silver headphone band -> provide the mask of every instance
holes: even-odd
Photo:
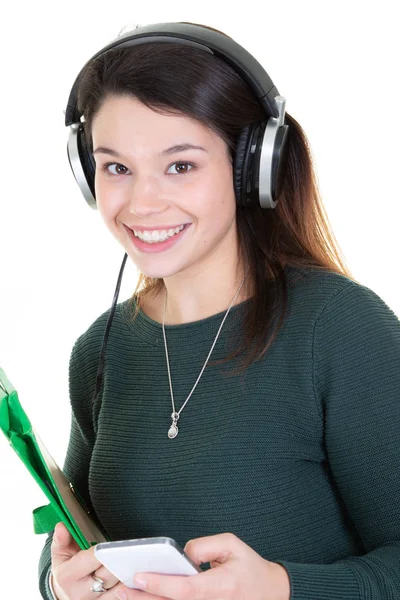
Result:
[[[260,158],[259,183],[259,194],[260,206],[264,209],[275,208],[279,200],[273,200],[272,195],[271,183],[272,179],[272,162],[277,131],[279,127],[284,125],[285,108],[286,100],[283,96],[276,96],[275,102],[280,115],[276,118],[270,116],[264,134]]]
[[[69,139],[68,137],[67,150],[68,156],[73,173],[78,184],[83,194],[85,199],[92,209],[97,209],[97,204],[88,184],[84,172],[79,153],[78,144],[78,130],[81,125],[82,124],[79,123],[70,125]]]

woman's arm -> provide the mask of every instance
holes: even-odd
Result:
[[[289,572],[292,591],[291,600],[398,600],[400,596],[400,321],[379,296],[365,286],[353,283],[331,298],[321,313],[316,323],[313,348],[315,397],[324,423],[326,452],[328,456],[327,473],[335,487],[349,526],[359,538],[365,550],[365,555],[340,559],[332,564],[304,564],[278,560]]]

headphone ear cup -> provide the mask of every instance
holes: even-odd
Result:
[[[78,130],[77,139],[78,150],[81,164],[82,168],[86,181],[93,196],[95,199],[95,188],[94,183],[96,166],[91,152],[86,137],[83,126],[80,126]]]
[[[268,121],[245,126],[239,136],[235,158],[234,179],[234,185],[237,204],[247,207],[259,206],[265,210],[275,208],[282,190],[287,168],[289,149],[290,129],[288,125],[283,125],[277,128],[274,124],[270,126]],[[262,157],[263,149],[267,158]]]
[[[252,125],[248,125],[243,128],[240,133],[237,144],[234,164],[233,181],[237,204],[242,205],[246,205],[244,198],[242,197],[243,189],[247,182],[243,181],[244,169],[244,164],[248,146],[248,142],[251,136]]]

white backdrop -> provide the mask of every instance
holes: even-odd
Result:
[[[399,148],[400,124],[396,115],[400,101],[398,66],[400,49],[394,0],[375,3],[354,1],[323,3],[316,1],[246,2],[246,11],[218,10],[216,3],[147,3],[144,10],[131,1],[104,6],[94,0],[61,5],[52,2],[14,3],[0,13],[0,47],[2,59],[1,102],[0,303],[0,364],[18,391],[21,402],[57,462],[63,464],[69,433],[68,362],[74,340],[110,305],[124,252],[102,223],[98,214],[87,206],[70,170],[66,152],[67,135],[63,113],[74,78],[87,60],[126,26],[169,21],[195,21],[223,30],[248,49],[263,64],[286,101],[286,110],[302,124],[311,144],[324,203],[335,234],[354,276],[381,296],[399,317],[400,313],[399,272]],[[0,432],[0,526],[2,546],[1,598],[40,600],[37,584],[37,565],[45,536],[33,535],[32,510],[47,501]],[[129,298],[136,284],[136,270],[128,261],[118,301]]]

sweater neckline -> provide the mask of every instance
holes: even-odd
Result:
[[[218,313],[199,320],[181,324],[165,325],[165,330],[168,340],[174,341],[185,337],[189,338],[195,336],[198,342],[202,340],[214,339],[227,310]],[[135,304],[130,299],[122,303],[124,305],[122,312],[124,322],[131,331],[146,342],[157,345],[163,341],[163,337],[162,324],[154,320],[146,314],[140,309],[134,321],[133,316],[135,308]],[[242,320],[243,316],[251,302],[252,297],[240,303],[232,306],[221,330],[220,336],[223,336],[235,329]]]

